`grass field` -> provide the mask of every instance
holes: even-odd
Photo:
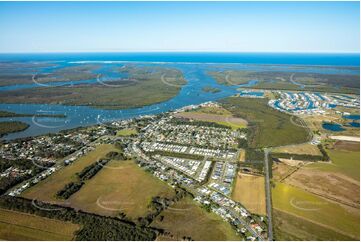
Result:
[[[278,153],[282,153],[299,154],[318,155],[322,155],[320,151],[317,146],[307,143],[305,144],[291,145],[282,147],[278,147],[273,150],[273,152]]]
[[[265,180],[263,176],[256,176],[242,173],[238,173],[235,185],[233,190],[232,197],[234,200],[239,202],[247,208],[250,212],[261,215],[266,215],[265,190]]]
[[[348,240],[355,240],[352,238],[344,235],[320,225],[293,215],[275,209],[273,210],[274,228],[274,233],[275,239],[283,241],[287,240],[291,241],[296,240],[310,241],[308,240],[319,241],[330,241],[339,240],[343,241]]]
[[[66,240],[73,240],[74,232],[80,229],[81,226],[67,222],[59,221],[38,216],[13,211],[0,209],[0,239],[3,240]]]
[[[359,207],[360,201],[360,185],[358,180],[353,179],[338,172],[332,172],[320,171],[320,170],[311,168],[307,166],[303,166],[291,175],[287,177],[284,181],[286,183],[302,189],[328,199],[332,199],[338,202],[351,206],[355,207]]]
[[[247,127],[247,121],[243,119],[234,117],[233,118],[232,113],[221,107],[202,107],[195,110],[179,113],[174,116],[185,118],[197,120],[201,121],[212,122],[230,127],[233,129],[243,128]]]
[[[151,226],[159,228],[162,228],[173,235],[175,239],[180,240],[185,236],[189,237],[193,240],[208,240],[212,241],[217,240],[230,240],[237,241],[242,239],[239,237],[231,226],[231,225],[224,221],[218,216],[212,213],[209,213],[200,207],[194,201],[187,197],[177,203],[164,211],[154,220]]]
[[[342,234],[347,235],[355,239],[359,239],[360,225],[360,218],[359,209],[346,208],[335,203],[302,190],[283,183],[275,182],[275,186],[272,190],[272,195],[273,207],[278,210],[289,213],[293,215],[301,217],[304,219],[323,226]]]
[[[115,216],[123,211],[129,218],[134,219],[146,215],[149,210],[148,206],[152,198],[156,196],[166,197],[170,197],[174,195],[174,191],[170,186],[141,169],[132,160],[124,161],[114,161],[107,164],[97,175],[87,182],[80,190],[68,199],[72,207],[93,213],[109,216]]]
[[[129,136],[135,134],[137,134],[138,133],[136,129],[121,129],[123,130],[119,130],[117,133],[117,136]]]
[[[337,172],[339,172],[347,176],[349,176],[359,181],[360,179],[360,151],[354,151],[334,150],[327,150],[328,155],[329,155],[332,162],[333,163],[317,163],[309,164],[308,167],[315,168],[322,171]]]
[[[72,181],[76,181],[76,173],[81,171],[87,166],[95,162],[99,159],[104,157],[108,152],[113,151],[118,151],[113,145],[106,145],[100,145],[96,147],[96,149],[90,152],[84,156],[79,158],[72,164],[61,169],[46,179],[40,182],[36,185],[24,191],[25,192],[21,195],[27,198],[34,199],[51,202],[62,202],[55,197],[56,193],[60,190],[67,184]]]
[[[293,124],[290,120],[291,116],[277,111],[268,106],[268,99],[261,99],[237,97],[230,97],[220,101],[222,106],[232,113],[236,117],[244,118],[249,122],[248,126],[252,132],[249,145],[252,147],[268,147],[302,143],[308,141],[309,137],[308,131],[304,128]]]

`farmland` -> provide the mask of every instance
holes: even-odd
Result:
[[[189,237],[193,240],[239,240],[241,239],[235,232],[229,224],[216,215],[209,213],[200,207],[191,199],[187,197],[162,212],[153,222],[151,226],[158,228],[162,228],[173,235],[173,239],[180,240],[184,237]]]
[[[232,196],[234,200],[239,202],[247,208],[250,212],[261,215],[266,215],[265,192],[265,180],[263,176],[256,176],[242,173],[238,173]]]
[[[173,189],[165,183],[154,177],[137,166],[132,160],[122,161],[116,161],[114,160],[109,163],[94,177],[90,180],[76,193],[68,199],[72,207],[93,213],[109,216],[116,216],[124,212],[128,218],[134,219],[146,215],[150,210],[148,206],[150,204],[152,197],[158,196],[165,197],[171,197],[174,193]]]
[[[266,99],[242,98],[238,97],[231,97],[221,100],[222,106],[233,114],[233,116],[245,119],[249,122],[248,126],[252,133],[249,142],[249,146],[253,147],[253,148],[278,146],[292,144],[302,143],[308,141],[309,137],[308,130],[302,127],[294,125],[290,120],[290,116],[286,114],[277,111],[268,106]]]
[[[62,202],[54,196],[60,190],[67,184],[72,181],[76,180],[76,173],[81,171],[87,166],[95,162],[99,159],[105,156],[108,152],[117,150],[113,145],[106,145],[100,145],[94,150],[85,155],[77,160],[72,164],[63,168],[46,179],[40,182],[36,185],[30,188],[23,193],[24,197],[32,199],[37,199],[50,202]]]
[[[335,203],[294,187],[283,183],[276,182],[272,191],[273,208],[286,213],[301,217],[304,219],[323,226],[342,234],[351,236],[355,239],[359,239],[359,209],[347,208]]]
[[[9,210],[0,209],[0,239],[3,240],[72,240],[74,236],[74,232],[80,229],[80,226],[75,224],[37,216]]]

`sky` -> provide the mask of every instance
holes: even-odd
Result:
[[[0,2],[0,52],[117,52],[154,51],[261,52],[360,52],[360,7],[359,2]]]

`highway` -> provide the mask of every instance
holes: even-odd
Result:
[[[264,160],[265,164],[265,175],[266,181],[265,179],[266,191],[266,206],[268,221],[268,240],[272,241],[273,239],[273,232],[272,215],[272,211],[271,194],[269,168],[270,170],[269,165],[268,159],[269,155],[269,151],[268,149],[264,149],[264,154],[265,156]]]

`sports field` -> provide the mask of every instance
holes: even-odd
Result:
[[[38,216],[9,210],[0,209],[0,239],[3,240],[66,240],[72,240],[74,236],[74,232],[80,229],[79,225]]]
[[[109,216],[115,216],[122,212],[129,218],[134,219],[145,215],[150,211],[148,207],[152,198],[156,196],[166,197],[170,197],[174,195],[174,191],[170,186],[138,167],[132,160],[122,161],[114,161],[109,163],[91,179],[76,193],[68,199],[72,207],[80,209],[89,212]]]
[[[207,212],[203,209],[191,199],[187,197],[176,203],[176,204],[165,210],[154,220],[151,226],[158,228],[163,228],[166,232],[170,232],[172,235],[171,239],[182,240],[183,237],[191,237],[192,240],[212,240],[210,241],[219,240],[230,240],[237,241],[242,239],[236,233],[230,224],[222,220],[222,218],[212,213]]]
[[[239,171],[232,194],[232,198],[236,201],[240,202],[244,206],[251,212],[257,214],[262,215],[266,215],[265,191],[265,180],[263,176],[257,176],[241,173]]]
[[[123,130],[119,130],[117,133],[117,136],[129,136],[135,134],[137,134],[138,133],[136,129],[121,129]]]
[[[22,194],[22,196],[27,198],[34,199],[51,202],[58,202],[62,203],[63,202],[55,197],[56,193],[60,190],[67,184],[72,181],[76,180],[76,173],[81,171],[87,166],[95,162],[99,159],[104,157],[109,151],[118,151],[113,145],[106,144],[95,147],[96,149],[79,158],[70,165],[66,166],[44,180],[40,182],[36,185],[26,190]]]
[[[278,210],[297,216],[333,230],[337,232],[354,238],[355,239],[359,239],[360,226],[359,221],[360,220],[359,209],[354,209],[350,207],[347,208],[325,199],[289,185],[283,183],[275,182],[275,186],[272,190],[272,197],[273,207]]]

